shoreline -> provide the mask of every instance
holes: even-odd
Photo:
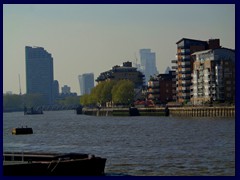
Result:
[[[231,107],[169,107],[169,116],[175,116],[194,117],[235,117],[235,106]],[[91,108],[83,108],[82,110],[82,114],[86,115],[101,116],[168,116],[165,111],[165,107],[158,107],[154,108],[152,107],[150,108],[134,108],[138,110],[138,114],[135,114],[131,115],[130,110],[129,108],[103,108],[99,109],[95,108],[89,109]]]

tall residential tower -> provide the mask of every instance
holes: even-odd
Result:
[[[25,48],[26,72],[26,93],[29,94],[38,94],[42,95],[43,99],[45,100],[45,104],[52,104],[53,102],[53,59],[51,54],[47,52],[44,48],[40,47],[32,47],[26,46]]]

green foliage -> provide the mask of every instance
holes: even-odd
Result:
[[[126,80],[121,80],[114,86],[111,93],[112,93],[112,99],[115,104],[125,104],[129,105],[134,99],[134,85],[132,81]]]
[[[95,105],[100,104],[103,106],[104,106],[106,102],[113,101],[118,104],[129,104],[133,101],[134,95],[134,85],[132,81],[126,80],[121,80],[119,81],[105,81],[100,83],[92,89],[91,94],[86,94],[82,96],[81,95],[80,102],[81,104],[86,106],[91,105]]]
[[[29,107],[40,106],[48,103],[46,101],[44,97],[43,99],[43,95],[39,94],[25,94],[27,95],[23,95],[23,98],[24,106]]]
[[[19,110],[23,109],[23,97],[19,95],[10,95],[6,94],[8,95],[3,95],[3,110],[6,111],[15,110]]]
[[[29,107],[39,106],[44,105],[44,98],[39,94],[16,95],[16,94],[11,95],[7,94],[4,94],[3,97],[3,111],[18,111],[23,110],[24,106]]]
[[[111,92],[113,88],[117,83],[116,81],[106,81],[104,84],[101,94],[103,98],[103,103],[104,103],[108,102],[112,100],[112,94]]]
[[[64,105],[68,106],[66,105],[79,105],[79,99],[81,99],[77,96],[70,96],[68,97],[64,97],[66,98],[57,101],[58,104]]]

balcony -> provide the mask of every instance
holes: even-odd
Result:
[[[189,60],[188,62],[184,61],[185,62],[181,62],[181,65],[189,65],[190,67],[191,63]]]
[[[210,79],[204,79],[204,83],[209,84],[210,84]]]
[[[147,93],[150,94],[159,94],[160,93],[159,90],[148,90]]]

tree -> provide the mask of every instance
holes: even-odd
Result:
[[[104,104],[107,102],[112,101],[112,94],[111,92],[113,88],[117,83],[116,81],[110,80],[112,81],[108,81],[104,82],[104,84],[103,88],[101,92],[101,95],[103,99],[102,99]]]
[[[113,88],[111,92],[112,94],[112,99],[115,104],[121,104],[128,105],[132,103],[134,99],[134,85],[132,81],[128,80],[120,80]]]
[[[14,95],[5,94],[7,95],[3,95],[3,110],[6,111],[21,110],[23,109],[23,97],[19,95],[13,94]]]
[[[68,97],[63,98],[65,99],[58,100],[58,102],[59,104],[68,106],[69,105],[79,105],[80,100],[79,102],[80,99],[79,96],[70,96]]]
[[[46,102],[45,98],[43,98],[43,95],[36,93],[34,94],[27,94],[23,95],[24,102],[24,106],[31,107],[37,106],[41,106],[47,104],[47,100]]]
[[[101,106],[105,106],[106,102],[114,101],[114,103],[119,104],[130,104],[134,99],[134,84],[132,81],[128,80],[112,81],[105,81],[100,83],[92,89],[91,94],[87,95],[88,94],[81,96],[80,101],[81,104],[86,106],[90,105],[94,105],[101,104]]]

